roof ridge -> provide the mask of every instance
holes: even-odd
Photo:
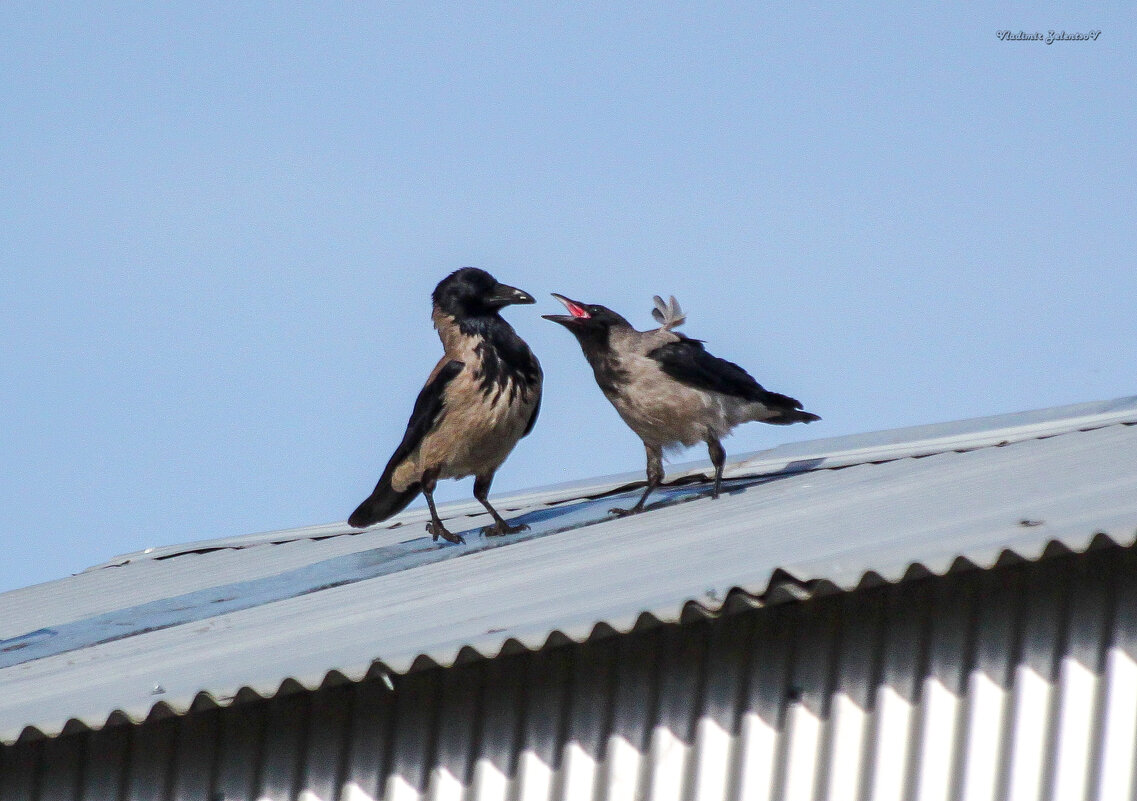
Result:
[[[1137,395],[1120,398],[1011,413],[795,442],[762,451],[744,453],[726,463],[724,478],[768,477],[890,461],[949,452],[962,452],[1137,421]],[[428,511],[417,507],[394,517],[387,524],[359,530],[340,522],[167,545],[124,554],[88,568],[84,572],[146,560],[162,560],[214,551],[356,536],[392,530],[426,520]],[[501,495],[496,504],[504,510],[517,509],[521,504],[546,506],[613,495],[645,486],[642,473],[635,471],[534,488]],[[667,487],[690,482],[710,465],[706,459],[672,465]],[[462,500],[438,506],[442,520],[484,516],[483,507],[472,501]]]

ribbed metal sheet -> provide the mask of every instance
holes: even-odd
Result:
[[[699,495],[702,487],[674,487],[663,506],[633,518],[609,519],[605,510],[634,496],[592,497],[619,488],[621,481],[531,493],[501,504],[533,527],[528,534],[454,547],[431,544],[421,531],[422,512],[409,512],[399,527],[352,535],[337,526],[139,554],[71,578],[0,596],[0,741],[11,742],[27,728],[47,734],[125,720],[143,721],[155,706],[182,714],[200,694],[227,705],[245,688],[266,697],[293,683],[314,689],[331,671],[357,681],[377,662],[398,675],[417,662],[451,664],[465,648],[486,655],[539,647],[552,636],[583,640],[599,625],[627,632],[643,617],[676,621],[689,600],[715,610],[736,587],[758,601],[807,596],[819,586],[856,587],[870,574],[889,580],[947,570],[961,559],[989,567],[1007,550],[1035,559],[1051,541],[1079,551],[1099,532],[1126,546],[1137,536],[1137,426],[1137,398],[988,421],[926,428],[905,437],[893,432],[758,455],[733,466],[731,492],[715,503]],[[458,503],[445,513],[456,529],[472,529],[489,521]]]
[[[1034,799],[1110,801],[1133,798],[1137,731],[1137,552],[1111,547],[888,585],[598,639],[395,677],[393,690],[377,677],[192,713],[0,748],[0,799],[75,799],[301,799],[305,801],[571,801],[865,800]]]

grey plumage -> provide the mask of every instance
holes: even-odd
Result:
[[[581,303],[554,293],[570,314],[543,316],[566,327],[577,339],[602,391],[628,426],[643,440],[647,457],[647,487],[636,505],[627,510],[612,509],[617,515],[641,511],[650,493],[663,479],[662,455],[665,448],[706,443],[715,472],[713,498],[719,496],[725,453],[720,440],[741,423],[756,421],[780,425],[819,420],[819,416],[802,410],[802,404],[794,398],[766,390],[740,366],[709,354],[701,342],[672,331],[687,319],[673,295],[666,304],[659,296],[654,297],[653,318],[662,325],[656,330],[639,331],[617,313],[601,305]]]
[[[497,282],[488,272],[474,268],[462,268],[439,283],[434,292],[432,318],[445,350],[417,399],[404,436],[371,495],[349,517],[349,525],[363,528],[392,516],[407,506],[422,491],[426,497],[432,520],[427,527],[435,540],[440,536],[454,543],[463,539],[445,529],[437,514],[432,496],[437,480],[475,475],[474,494],[496,521],[485,533],[502,534],[523,530],[526,526],[510,526],[487,500],[494,475],[518,441],[531,431],[539,413],[542,379],[540,364],[525,343],[498,313],[506,305],[535,303],[534,299],[524,291]]]

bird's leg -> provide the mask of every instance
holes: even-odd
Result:
[[[422,478],[422,490],[427,500],[432,520],[426,527],[427,531],[432,535],[432,541],[436,541],[440,536],[451,543],[465,543],[464,539],[460,535],[456,535],[448,531],[442,523],[437,513],[433,498],[433,494],[437,481],[439,471],[435,469],[424,472]]]
[[[726,456],[725,451],[720,441],[712,432],[708,431],[706,438],[710,459],[715,469],[714,485],[712,495],[712,499],[716,499],[719,497],[723,471]]]
[[[620,517],[636,514],[643,510],[645,502],[652,491],[662,482],[664,475],[662,460],[662,449],[658,446],[649,445],[645,443],[645,448],[647,456],[647,485],[643,494],[635,505],[629,509],[613,508],[608,511]]]
[[[483,530],[483,534],[487,536],[494,536],[515,533],[529,529],[528,524],[520,524],[516,526],[509,525],[492,506],[488,500],[488,494],[493,478],[493,474],[476,476],[473,492],[474,496],[487,510],[493,517],[496,522],[494,526],[486,526]]]

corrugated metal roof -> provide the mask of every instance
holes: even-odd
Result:
[[[712,503],[701,484],[673,485],[645,514],[612,520],[606,509],[633,500],[636,474],[517,494],[498,503],[532,526],[526,534],[488,541],[472,532],[489,521],[472,503],[451,504],[442,511],[452,530],[469,530],[467,546],[433,544],[421,529],[424,510],[405,512],[390,527],[356,534],[342,524],[158,549],[121,558],[73,577],[0,595],[0,740],[11,742],[28,727],[52,736],[68,724],[98,728],[111,719],[143,720],[155,706],[181,714],[200,696],[226,705],[244,688],[268,697],[288,681],[315,688],[332,672],[357,680],[377,661],[395,673],[409,670],[418,658],[448,665],[466,648],[488,656],[510,647],[536,648],[559,634],[581,641],[599,626],[627,631],[642,618],[677,620],[691,601],[716,610],[728,596],[756,603],[808,594],[822,587],[852,588],[867,580],[900,580],[906,573],[943,572],[961,560],[988,567],[1005,552],[1036,559],[1051,542],[1080,551],[1098,534],[1129,546],[1137,533],[1137,397],[1043,411],[786,446],[732,462],[727,494]]]
[[[0,747],[0,799],[7,801],[182,801],[202,799],[233,801],[778,801],[975,801],[982,799],[1073,801],[1132,799],[1137,746],[1137,550],[1109,547],[1087,553],[950,574],[650,630],[399,677],[394,693],[378,677],[182,716]]]

